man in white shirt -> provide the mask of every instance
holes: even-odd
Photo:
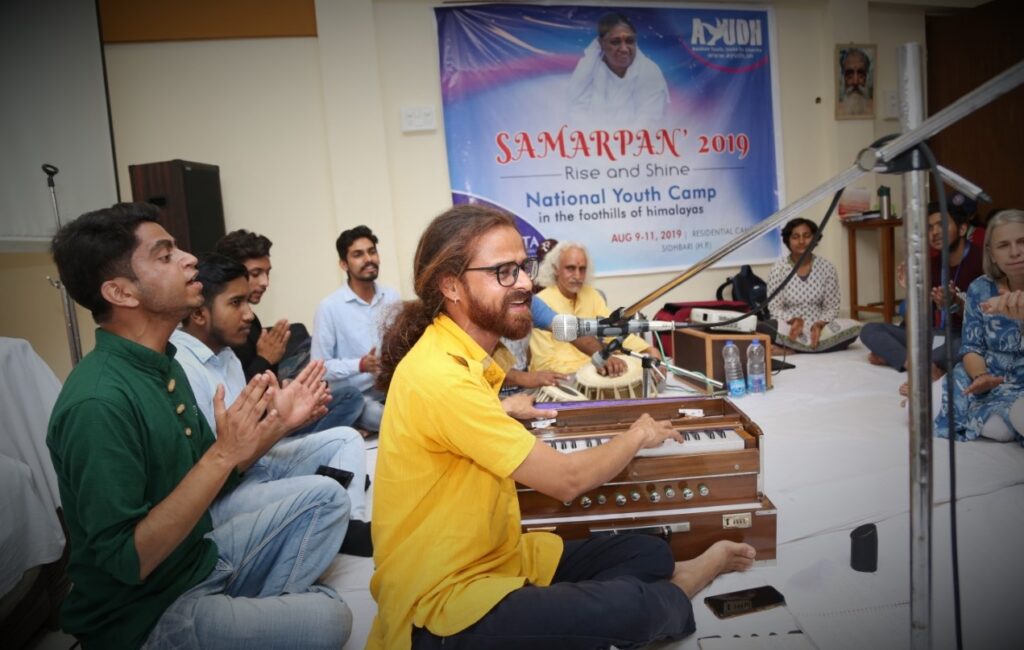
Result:
[[[401,301],[396,290],[376,284],[380,261],[377,249],[378,238],[368,227],[361,225],[341,233],[336,242],[340,267],[347,273],[347,282],[320,302],[315,315],[311,356],[314,360],[322,360],[327,371],[326,379],[332,384],[345,381],[362,391],[365,403],[363,412],[355,426],[368,432],[379,432],[383,406],[384,394],[374,386],[380,363],[378,352],[383,327],[389,323],[391,307]]]
[[[170,338],[177,350],[176,358],[185,370],[200,410],[212,427],[214,420],[214,396],[218,386],[223,384],[225,405],[229,406],[247,385],[242,365],[231,347],[246,339],[254,316],[248,299],[249,287],[245,265],[222,255],[210,254],[197,264],[198,279],[202,284],[204,304],[187,317]],[[366,515],[365,475],[365,447],[361,436],[351,427],[335,427],[311,433],[284,438],[246,472],[242,484],[213,503],[211,513],[215,522],[253,510],[288,494],[307,477],[320,473],[343,480],[351,503],[351,520],[364,520]],[[350,521],[350,529],[363,528]]]

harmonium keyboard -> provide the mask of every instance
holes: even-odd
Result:
[[[757,549],[757,560],[773,560],[776,556],[776,508],[763,492],[763,437],[760,428],[726,398],[682,397],[551,404],[559,411],[556,419],[523,422],[541,441],[562,453],[576,453],[602,445],[627,429],[644,412],[659,420],[670,420],[685,440],[681,443],[670,439],[657,448],[642,449],[616,477],[570,502],[562,502],[519,484],[517,490],[524,531],[551,531],[569,540],[597,534],[647,533],[661,536],[669,542],[677,561],[696,557],[716,541],[724,539],[749,543]]]

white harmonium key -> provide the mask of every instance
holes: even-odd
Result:
[[[680,443],[672,439],[667,439],[658,447],[642,449],[637,453],[637,457],[652,457],[697,454],[722,451],[743,450],[745,440],[733,429],[713,429],[708,430],[680,432],[686,442]],[[572,453],[597,447],[609,441],[612,437],[591,437],[587,438],[570,438],[545,440],[547,444],[557,451],[564,453]]]
[[[697,454],[726,451],[740,450],[744,449],[744,439],[733,429],[710,429],[698,431],[679,431],[685,441],[681,443],[673,439],[666,439],[660,446],[638,450],[637,457],[654,457]]]

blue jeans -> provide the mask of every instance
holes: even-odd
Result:
[[[343,383],[331,385],[332,398],[328,405],[328,412],[323,417],[291,434],[293,436],[320,431],[331,428],[353,426],[363,413],[364,407],[363,395],[356,387]]]
[[[866,323],[860,333],[860,339],[869,350],[880,357],[891,367],[899,371],[904,371],[907,355],[906,329],[900,326],[884,323]],[[945,344],[932,350],[932,361],[936,366],[945,371],[960,361],[961,357],[959,350],[961,342],[959,331],[954,330],[952,339],[953,363],[949,363],[945,353]],[[929,332],[929,343],[934,333]]]
[[[227,521],[208,534],[218,548],[217,565],[205,580],[179,597],[162,615],[142,647],[148,650],[171,648],[263,649],[280,648],[340,648],[351,633],[352,613],[334,590],[314,583],[334,559],[347,527],[348,515],[347,499],[340,485],[330,478],[311,476],[309,488]]]
[[[384,407],[383,401],[385,396],[383,393],[375,389],[371,389],[362,394],[364,405],[363,411],[358,420],[356,426],[365,430],[375,433],[379,431]]]
[[[352,472],[354,476],[347,490],[352,518],[365,520],[366,504],[365,484],[366,470],[365,442],[360,434],[350,427],[339,427],[334,429],[286,438],[276,444],[246,472],[242,482],[233,489],[217,498],[210,508],[214,526],[218,526],[238,515],[256,510],[266,504],[307,488],[308,483],[305,479],[320,479],[314,475],[319,466],[323,465]]]

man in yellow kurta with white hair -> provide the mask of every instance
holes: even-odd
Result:
[[[582,244],[563,240],[546,255],[538,273],[538,282],[546,288],[537,294],[556,314],[570,314],[580,318],[601,318],[609,315],[610,311],[603,297],[590,283],[592,268],[587,250]],[[550,331],[537,329],[530,335],[531,371],[551,371],[566,374],[572,374],[591,361],[591,357],[582,352],[572,343],[557,341]],[[645,354],[661,359],[660,353],[643,339],[635,335],[628,335],[623,342],[624,349]],[[614,376],[626,371],[626,364],[619,357],[613,356],[607,360],[604,368],[598,371]]]
[[[749,568],[756,552],[748,545],[720,540],[695,559],[674,564],[668,545],[659,538],[643,535],[616,535],[564,542],[551,533],[522,533],[516,481],[562,501],[574,499],[619,473],[639,450],[679,436],[668,422],[657,422],[646,414],[607,444],[573,454],[561,454],[534,437],[523,425],[505,414],[497,395],[505,372],[496,360],[500,337],[522,338],[531,328],[531,290],[536,261],[526,256],[521,237],[508,214],[481,206],[457,205],[432,221],[421,238],[414,262],[416,299],[405,303],[382,340],[380,384],[389,387],[378,452],[372,529],[376,570],[369,586],[379,608],[366,646],[371,650],[404,650],[410,648],[577,648],[641,646],[659,639],[678,639],[694,631],[690,598],[722,572]],[[515,415],[534,418],[539,413],[529,405]]]

